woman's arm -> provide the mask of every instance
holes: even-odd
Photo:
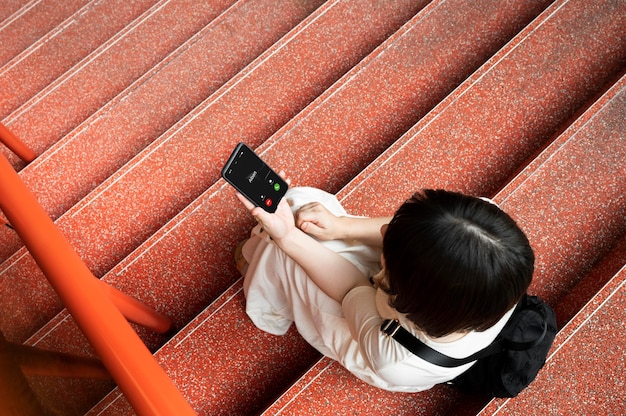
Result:
[[[323,205],[317,202],[313,202],[302,206],[296,213],[296,225],[306,233],[312,235],[321,240],[333,240],[337,239],[346,240],[357,240],[364,244],[375,247],[382,247],[382,242],[381,227],[391,221],[391,217],[381,217],[373,218],[342,216],[338,217],[329,212]]]
[[[275,244],[304,269],[306,273],[319,288],[336,301],[341,303],[346,294],[356,286],[369,285],[368,279],[350,262],[296,227],[295,220],[290,207],[285,199],[281,200],[275,213],[271,214],[261,208],[256,207],[241,195],[237,194],[238,198],[250,211],[253,216],[261,223],[264,230],[272,239]]]

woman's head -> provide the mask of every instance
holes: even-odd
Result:
[[[440,337],[455,332],[471,330],[482,331],[494,325],[511,308],[518,302],[530,284],[534,268],[534,255],[527,239],[514,220],[492,203],[458,193],[440,190],[425,190],[415,194],[399,208],[386,230],[383,242],[383,253],[387,274],[391,306],[405,314],[423,331],[433,337]]]

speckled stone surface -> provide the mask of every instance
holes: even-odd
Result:
[[[0,69],[0,88],[11,93],[0,96],[0,119],[7,117],[10,113],[53,81],[91,52],[121,30],[128,24],[154,4],[157,0],[130,1],[113,0],[104,2],[91,2],[38,40]],[[115,13],[116,19],[109,18]],[[95,26],[99,30],[90,30]]]
[[[361,384],[355,389],[336,388],[338,380],[342,380],[340,385],[345,387],[356,381],[335,364],[330,364],[329,371],[324,371],[321,379],[316,375],[312,377],[308,374],[306,376],[316,381],[320,390],[312,388],[312,384],[308,384],[307,392],[310,396],[300,393],[299,400],[303,400],[302,406],[297,406],[293,413],[297,414],[309,412],[313,414],[333,414],[341,403],[348,403],[353,406],[354,396],[363,397],[381,397],[380,401],[372,405],[372,400],[367,401],[367,406],[379,406],[387,410],[392,409],[396,411],[400,409],[411,412],[407,409],[426,408],[432,408],[434,402],[438,409],[443,406],[440,397],[449,397],[437,391],[436,396],[423,395],[415,402],[416,398],[412,397],[407,402],[407,396],[399,395],[391,395],[387,397],[367,386]],[[457,407],[462,401],[466,407],[472,399],[464,398],[455,395],[453,400],[448,398],[444,401],[453,408]],[[272,151],[277,151],[276,147],[284,145],[281,136],[266,153],[271,156]],[[326,399],[331,395],[327,390],[346,392],[347,397],[337,398],[337,392],[333,396],[333,400]],[[475,409],[480,409],[481,401],[471,405]],[[317,365],[325,368],[323,360]],[[412,407],[410,403],[418,403],[417,407]],[[306,396],[310,400],[301,399]],[[241,314],[242,319],[246,317]]]
[[[344,88],[350,91],[351,96],[355,98],[363,92],[356,88],[352,88],[351,83],[353,82],[359,85],[364,85],[364,80],[370,80],[371,83],[377,81],[377,73],[368,69],[383,68],[386,62],[390,63],[397,62],[399,58],[403,54],[387,52],[392,48],[386,45],[371,56],[361,65],[354,71],[354,74],[348,74],[343,83],[341,82],[336,86],[326,95],[322,97],[318,100],[320,106],[324,106],[324,109],[328,108],[335,114],[340,114],[343,110],[342,104],[350,95],[344,93],[340,98],[335,92],[335,88]],[[394,45],[395,50],[401,51],[405,48],[412,42],[415,43],[419,36],[420,30],[430,30],[432,22],[428,21],[428,25],[421,23],[424,17],[419,17],[408,29],[406,28],[389,40],[388,45]],[[306,140],[306,135],[311,133],[311,121],[317,119],[319,113],[316,106],[314,111],[306,111],[301,114],[300,118],[291,123],[280,132],[288,132],[291,136],[292,141],[295,131],[294,126],[300,129],[298,133],[303,140]],[[159,255],[153,255],[152,252],[160,252],[159,247],[151,248],[149,252],[139,258],[131,267],[138,271],[139,264],[145,264],[145,267],[152,267],[154,270],[156,258],[157,260]],[[276,144],[270,149],[275,152],[289,148],[288,142],[283,140],[280,133],[278,138],[275,140]],[[221,204],[210,201],[203,204],[211,207],[212,213],[220,218],[227,214],[215,211],[221,208]],[[440,96],[445,95],[446,91],[454,86],[454,82],[449,82],[444,85],[440,91],[436,93]],[[480,49],[481,47],[486,49],[496,47],[492,43],[480,44],[476,46],[484,55],[489,53]],[[386,108],[381,108],[375,116],[381,118],[386,116]],[[379,97],[384,97],[390,101],[392,100],[387,97],[388,90],[378,91]],[[501,43],[507,37],[502,34],[495,34],[492,38],[499,39]],[[129,287],[124,290],[126,291],[132,290],[133,281],[127,277]],[[307,162],[306,155],[301,154],[297,157],[303,162]],[[328,168],[332,168],[333,159],[322,166]],[[186,228],[191,227],[194,222],[186,221],[188,224],[180,226]],[[172,269],[172,262],[168,262],[164,267],[165,270],[167,268]],[[226,212],[232,210],[230,201],[225,208]],[[394,104],[396,106],[402,106],[401,101],[397,100]],[[317,179],[319,187],[324,184],[319,184],[319,180],[324,180],[323,175]],[[170,240],[175,244],[178,240],[176,239],[170,239],[168,235],[166,240]],[[424,16],[431,16],[428,10],[424,12]],[[468,71],[468,69],[463,67],[459,67],[460,72],[463,70]],[[376,127],[370,127],[370,132],[376,131]],[[336,134],[345,134],[339,128]],[[271,151],[267,151],[265,155],[271,157]],[[185,261],[186,266],[183,266],[183,271],[185,267],[190,267],[187,261]],[[172,303],[176,303],[176,296],[173,296]],[[440,47],[442,45],[431,45],[432,48]],[[406,34],[413,29],[416,33]],[[325,126],[318,125],[317,129],[321,129]],[[434,14],[432,19],[436,19],[438,15]],[[335,159],[342,156],[334,154]],[[411,86],[416,89],[415,85],[420,85],[416,83]],[[397,88],[397,86],[389,86],[388,88]],[[328,119],[332,120],[334,118],[328,115]],[[320,169],[322,165],[318,164],[317,168]],[[213,200],[213,191],[210,196]],[[213,279],[212,282],[215,283],[217,279]],[[376,88],[371,88],[371,90],[376,91]],[[236,232],[241,235],[241,230]],[[224,261],[228,262],[228,256]],[[407,76],[410,69],[407,69]],[[300,167],[300,164],[293,164]],[[188,299],[191,295],[187,294]],[[516,25],[520,25],[519,21]],[[334,97],[338,97],[335,101]],[[425,67],[429,64],[424,64]],[[345,161],[345,156],[342,157]],[[214,262],[218,264],[221,262]],[[325,97],[331,97],[331,99]],[[215,276],[218,274],[212,274]],[[175,310],[177,308],[171,308]]]
[[[232,252],[252,223],[223,181],[216,182],[221,165],[236,142],[242,139],[258,149],[274,167],[287,169],[297,184],[317,186],[339,194],[351,212],[373,215],[388,213],[417,186],[439,186],[492,195],[624,67],[623,2],[556,1],[540,18],[529,24],[513,42],[505,44],[550,2],[434,1],[403,26],[426,2],[398,2],[329,1],[155,141],[173,121],[155,121],[195,104],[187,102],[174,109],[163,97],[191,94],[171,78],[189,79],[186,70],[202,71],[202,65],[188,67],[182,57],[203,42],[199,34],[40,157],[40,170],[29,179],[50,211],[70,209],[57,222],[99,277],[172,317],[179,327],[192,322],[155,354],[200,414],[251,414],[271,404],[281,391],[295,383],[267,414],[337,414],[344,405],[349,412],[412,414],[421,411],[462,413],[485,404],[441,386],[423,396],[388,394],[359,383],[341,367],[319,356],[292,331],[283,338],[270,337],[254,328],[244,314],[240,281],[232,264]],[[587,142],[592,160],[579,162],[583,140],[575,128],[557,138],[549,153],[560,157],[540,155],[531,169],[514,179],[524,186],[498,195],[512,210],[525,204],[516,195],[546,196],[545,189],[556,190],[556,196],[533,200],[532,209],[573,206],[567,220],[574,222],[585,208],[599,227],[584,228],[585,235],[598,234],[586,245],[567,249],[567,253],[582,254],[584,265],[564,278],[566,282],[546,282],[550,274],[572,265],[555,254],[556,267],[545,267],[536,289],[556,301],[586,273],[595,277],[591,264],[610,248],[624,228],[613,215],[624,207],[622,199],[601,198],[601,210],[588,201],[572,204],[572,196],[561,189],[560,180],[572,180],[573,165],[582,177],[605,178],[611,159],[623,168],[622,135]],[[17,244],[0,267],[0,295],[13,320],[1,324],[11,327],[15,338],[24,338],[61,308],[32,261]],[[27,343],[85,354],[93,353],[64,311],[29,339]],[[42,383],[37,389],[52,405],[71,400],[68,391],[85,398],[66,407],[78,414],[110,388],[110,384]],[[88,82],[65,87],[65,94],[111,92],[104,74],[121,75],[95,63]],[[34,142],[46,126],[45,111],[35,105],[17,118]],[[605,130],[595,124],[601,111],[595,107],[576,121],[582,131],[611,131],[624,117],[607,116]],[[270,1],[238,1],[250,20],[269,14],[284,19]],[[133,414],[117,390],[97,407],[92,414]],[[587,199],[625,193],[617,175],[595,190],[586,182]],[[153,351],[163,344],[165,338],[138,330]],[[552,223],[566,241],[578,241],[571,225],[563,229]],[[66,176],[83,177],[88,178],[76,194]],[[51,90],[47,108],[67,113]],[[74,127],[60,116],[56,140]],[[620,87],[615,87],[597,102],[614,104]],[[115,174],[103,172],[130,159],[136,152],[140,154]],[[542,251],[554,242],[536,229]],[[612,271],[620,258],[619,243],[610,262]],[[287,2],[301,14],[302,1]],[[247,33],[232,37],[250,45]],[[37,162],[20,173],[26,179]],[[514,215],[522,220],[529,212],[522,209]],[[202,78],[208,90],[220,87]],[[97,176],[87,174],[93,163]],[[367,165],[390,145],[382,157]]]
[[[89,125],[88,118],[103,106],[140,78],[231,5],[236,0],[218,0],[209,2],[197,0],[181,0],[165,1],[161,0],[83,59],[5,118],[4,123],[39,155],[80,125],[79,129]],[[116,139],[108,142],[109,146],[118,142],[125,133],[121,125],[116,128]],[[19,170],[23,165],[11,155],[7,155]],[[149,111],[150,103],[146,101],[144,111]],[[75,47],[71,42],[64,47]],[[51,42],[60,43],[53,38]]]
[[[626,232],[626,148],[622,145],[626,140],[626,128],[623,121],[626,110],[626,77],[620,81],[536,159],[543,162],[531,165],[517,177],[524,178],[523,182],[514,181],[495,197],[502,207],[513,215],[528,234],[537,255],[537,272],[531,291],[556,305],[564,287],[572,286],[572,276],[579,278],[596,264],[609,245],[619,245],[611,256],[624,254],[619,244]],[[336,382],[336,374],[344,371],[335,363],[330,363],[321,374],[316,374],[315,382],[300,386],[296,384],[267,414],[331,414],[354,408],[351,396],[375,396],[375,389],[352,378],[350,386],[343,382],[340,397],[336,393],[331,406],[322,399],[330,394],[326,386]],[[450,401],[436,390],[413,395],[393,395],[397,402],[390,401],[382,393],[380,403],[372,406],[370,399],[362,410],[379,405],[394,414],[412,408],[417,401],[426,414],[438,414],[449,405]],[[463,399],[459,402],[464,412],[471,413],[480,410],[480,401]],[[623,399],[623,393],[615,398],[616,391],[610,386],[602,400],[612,406]],[[377,175],[383,175],[386,168],[391,168],[404,156],[399,152],[378,169]],[[590,277],[607,279],[604,264],[600,263]],[[577,374],[575,365],[556,370],[560,374]],[[363,197],[360,185],[350,193],[349,199]],[[551,408],[559,409],[558,394],[550,398]],[[592,402],[587,407],[579,402],[579,408],[588,409],[584,414],[594,414]],[[617,259],[611,258],[608,262],[626,264],[626,258],[622,256]],[[521,414],[528,414],[533,402],[531,398]],[[579,253],[568,253],[568,247],[580,247]],[[623,367],[623,355],[616,354],[617,363]],[[616,321],[620,323],[624,310],[620,308]],[[547,208],[559,215],[547,215]],[[575,196],[568,191],[576,187]],[[621,332],[617,339],[625,339]]]
[[[20,9],[28,4],[28,0],[4,0],[0,5],[0,22],[3,26],[8,24],[13,15],[20,13]]]
[[[155,355],[200,415],[241,415],[258,413],[264,404],[280,393],[282,388],[306,369],[317,353],[300,338],[295,336],[293,327],[286,336],[278,337],[257,330],[249,320],[240,319],[244,301],[242,285],[240,279],[214,303],[196,318],[195,323],[185,328]],[[124,397],[115,393],[89,413],[93,415],[110,415],[133,414]],[[184,361],[187,366],[179,366]]]
[[[161,150],[172,144],[167,142],[175,133],[168,134],[159,144],[147,149],[137,161],[152,160],[149,170],[138,176],[139,180],[133,189],[124,183],[135,164],[113,176],[104,187],[114,186],[117,193],[121,190],[131,198],[137,197],[137,187],[146,186],[145,178],[155,173],[165,179],[145,193],[159,204],[174,203],[184,206],[184,201],[173,201],[173,195],[167,201],[162,194],[154,194],[154,189],[169,192],[189,191],[183,186],[177,189],[167,177],[171,173],[190,175],[175,179],[184,183],[188,180],[211,180],[200,175],[194,178],[182,155],[185,150],[188,158],[204,159],[208,155],[219,157],[210,150],[204,152],[189,150],[190,140],[183,133],[194,132],[194,141],[204,143],[212,130],[193,129],[195,124],[208,121],[219,127],[225,116],[237,121],[241,104],[251,99],[263,101],[263,97],[250,97],[245,94],[253,86],[255,91],[265,91],[271,85],[285,94],[277,97],[279,101],[272,110],[279,117],[286,120],[292,113],[285,114],[285,100],[290,101],[289,91],[293,88],[297,105],[304,105],[325,88],[413,15],[416,9],[415,1],[387,3],[383,8],[376,6],[374,17],[367,17],[376,29],[362,27],[363,17],[373,10],[364,9],[356,3],[331,2],[316,15],[304,23],[289,37],[278,43],[247,70],[228,84],[206,105],[214,107],[209,111],[202,107],[181,123],[177,147],[168,147],[181,152],[168,152]],[[227,188],[228,201],[223,201],[223,193],[202,207],[195,205],[180,212],[179,217],[165,226],[160,233],[140,248],[137,255],[109,275],[109,281],[118,284],[112,276],[132,270],[132,274],[120,277],[120,286],[128,285],[130,294],[140,293],[143,301],[160,309],[167,308],[177,322],[183,323],[207,305],[207,300],[219,294],[233,277],[232,249],[215,251],[216,247],[234,244],[233,235],[241,235],[251,226],[242,211],[233,210],[232,191]],[[127,223],[128,229],[137,231],[140,216],[125,218],[129,203],[145,209],[149,203],[124,200],[115,207],[106,208],[118,213],[119,220]],[[104,204],[96,202],[97,208],[93,208],[94,217],[75,223],[76,232],[84,233],[86,224],[101,232],[98,222],[107,217],[102,212]],[[219,143],[224,138],[219,135],[203,146],[224,146],[224,155],[209,168],[217,171],[239,135],[227,135],[232,143]],[[99,192],[56,222],[61,225],[72,218],[85,215],[85,206],[102,197]],[[281,69],[288,63],[294,66],[292,84],[286,84],[284,77],[275,74],[277,64]],[[328,43],[341,31],[350,29],[352,34],[335,43],[335,48],[324,55]],[[249,107],[246,111],[261,121],[266,120],[267,114],[258,111],[263,105]],[[231,123],[233,130],[240,132],[243,127],[256,131],[264,125]],[[101,233],[93,244],[109,256],[111,246],[104,245]],[[119,234],[110,233],[114,244],[129,244]],[[303,66],[302,55],[314,54],[318,59]],[[192,213],[194,220],[182,227],[179,223]],[[238,228],[234,234],[225,224],[234,223]],[[181,250],[181,245],[193,244],[189,252]],[[94,256],[99,261],[112,261],[109,257]],[[212,225],[198,228],[198,225],[207,221]],[[235,215],[239,221],[229,221],[227,217]],[[198,171],[211,161],[202,161]],[[167,158],[172,154],[178,156],[173,161]],[[216,113],[224,115],[219,119],[213,119]],[[173,165],[164,167],[163,160]],[[301,77],[295,76],[300,67]],[[207,195],[213,194],[216,190],[209,190]],[[334,72],[329,72],[329,62]],[[308,80],[301,86],[302,79]],[[160,172],[165,167],[168,172]],[[38,343],[47,341],[33,340]]]
[[[195,149],[180,127],[149,150],[131,166],[110,176],[105,184],[60,219],[57,224],[74,245],[96,275],[101,276],[142,242],[216,179],[219,173],[218,163],[211,164],[204,156],[212,154],[212,149]],[[120,165],[119,157],[128,157],[129,148],[140,146],[139,140],[145,140],[147,136],[128,134],[129,142],[116,140],[131,123],[138,129],[147,103],[160,104],[171,92],[172,79],[176,73],[170,73],[166,83],[159,84],[146,81],[151,88],[140,89],[138,100],[135,95],[126,96],[127,101],[121,101],[119,112],[105,111],[93,122],[99,129],[89,130],[91,124],[77,132],[81,140],[73,140],[75,135],[69,135],[58,149],[39,158],[21,174],[46,209],[51,210],[47,194],[51,193],[56,197],[55,204],[60,207],[77,197],[75,188],[84,185],[90,186],[95,174],[102,180],[111,174],[110,169]],[[25,308],[28,299],[16,299],[15,309],[23,310],[26,317],[17,316],[2,325],[8,337],[21,338],[30,331],[29,326],[43,324],[58,307],[39,270],[22,248],[6,260],[0,272],[5,277],[0,284],[7,293],[15,290],[14,280],[20,283],[20,292],[31,298],[31,302],[41,302],[37,308]],[[216,33],[210,30],[204,33],[208,42],[215,42],[208,58],[225,66],[218,56],[226,50],[219,46],[231,41],[233,23],[246,18],[256,22],[260,31],[267,32],[268,40],[258,35],[252,41],[244,36],[250,29],[242,30],[239,36],[245,44],[264,44],[267,48],[288,29],[283,26],[291,19],[292,26],[312,11],[301,8],[299,1],[284,2],[281,11],[268,14],[267,18],[280,21],[274,32],[266,29],[264,21],[258,17],[264,15],[271,2],[259,0],[260,8],[252,9],[249,3],[239,15],[236,8],[217,23]],[[155,129],[155,120],[160,117],[158,112],[138,133],[146,132],[147,128]],[[203,132],[194,137],[205,146],[212,147],[211,142],[207,142]],[[180,124],[185,126],[192,120],[201,120],[196,113]],[[136,166],[147,159],[152,162],[142,171]],[[32,322],[12,334],[9,326],[16,328],[28,321]],[[232,76],[245,62],[227,69]],[[180,154],[168,138],[176,136]],[[29,177],[27,172],[32,169],[38,172]],[[228,35],[219,39],[215,35],[220,33]],[[182,156],[183,151],[188,152],[186,161]],[[25,287],[29,281],[32,286],[30,290]],[[3,230],[3,234],[11,236],[10,232]],[[195,174],[190,171],[192,165],[196,170]],[[131,122],[133,113],[137,122]],[[257,55],[248,56],[248,61]],[[191,69],[191,64],[182,68]],[[133,105],[126,108],[126,102]],[[220,79],[212,79],[219,84]],[[103,156],[95,158],[91,154]],[[193,180],[195,189],[190,186]],[[112,119],[107,116],[118,115]]]
[[[367,167],[369,163],[423,117],[536,16],[549,2],[526,1],[505,3],[488,1],[433,1],[417,16],[400,30],[392,39],[347,76],[360,75],[357,79],[335,85],[318,99],[324,104],[303,110],[312,114],[298,125],[292,124],[281,130],[281,151],[266,157],[276,165],[285,165],[291,177],[299,184],[313,184],[330,192],[337,192],[348,181]],[[307,143],[306,148],[313,156],[296,165],[285,161],[299,160],[306,137],[315,137],[316,141]],[[349,162],[333,163],[333,158],[338,152]],[[480,34],[480,36],[467,36],[467,32]],[[448,141],[455,147],[457,138]],[[372,195],[381,193],[377,190]]]
[[[385,216],[406,198],[408,190],[424,187],[441,187],[478,195],[494,195],[539,150],[591,99],[622,70],[626,61],[626,49],[613,41],[617,38],[624,39],[620,18],[613,18],[624,14],[624,4],[615,2],[597,3],[597,11],[580,1],[561,1],[553,4],[465,82],[422,119],[376,161],[367,167],[339,194],[347,196],[358,183],[378,174],[378,180],[369,180],[362,195],[378,195],[384,185],[386,198],[373,206],[368,199],[353,198],[348,207],[351,212]],[[375,171],[398,151],[404,152],[402,158],[397,160],[381,174]]]
[[[542,254],[537,260],[535,276],[530,290],[541,296],[551,304],[556,305],[569,290],[574,287],[598,260],[607,253],[626,231],[626,134],[626,76],[622,78],[578,120],[568,129],[531,165],[494,198],[526,230],[534,249]],[[541,191],[546,186],[552,187],[551,193]],[[557,236],[560,243],[556,245],[553,239]]]
[[[348,414],[361,415],[391,414],[396,415],[429,415],[462,414],[465,407],[476,407],[474,398],[461,395],[451,388],[443,385],[436,386],[427,393],[409,395],[389,392],[373,388],[358,380],[342,367],[324,357],[310,370],[288,391],[262,413],[264,416],[279,415],[307,416]]]
[[[612,277],[623,267],[626,262],[626,234],[615,245],[590,272],[583,276],[574,287],[570,288],[568,292],[560,298],[559,302],[554,309],[557,317],[557,321],[563,323],[569,322],[577,312],[581,310],[590,300],[608,281]]]
[[[59,227],[71,241],[97,276],[101,276],[210,186],[219,176],[219,171],[236,142],[247,139],[251,145],[267,136],[303,106],[334,80],[329,70],[329,62],[335,66],[335,79],[411,16],[413,1],[404,3],[388,3],[388,14],[378,14],[377,31],[362,29],[362,19],[369,11],[351,3],[330,3],[318,16],[307,21],[257,60],[245,71],[230,81],[130,163],[107,179],[105,183],[57,221]],[[4,272],[14,276],[36,276],[37,272],[21,251],[8,260],[12,266]],[[343,43],[335,43],[336,49],[324,55],[326,43],[348,28],[353,29],[352,36],[342,37]],[[291,82],[276,69],[292,65]],[[316,54],[318,61],[302,61],[307,53]],[[19,321],[14,320],[3,325],[16,328]],[[352,20],[343,18],[346,14],[352,16]],[[335,25],[340,18],[342,26]],[[216,210],[214,203],[208,209]],[[49,293],[41,296],[48,299]],[[321,35],[325,41],[320,43]]]
[[[524,416],[532,414],[549,415],[626,415],[626,380],[624,376],[626,369],[626,358],[624,324],[626,317],[626,267],[621,269],[606,285],[559,333],[548,361],[531,386],[517,397],[509,400],[500,399],[492,401],[479,415],[515,415]]]
[[[539,255],[538,277],[531,289],[555,304],[562,294],[562,287],[573,284],[569,280],[574,273],[578,277],[590,268],[597,260],[625,231],[626,155],[623,144],[626,139],[623,122],[626,107],[624,103],[624,80],[621,80],[575,125],[561,136],[552,147],[538,158],[544,162],[532,166],[520,176],[528,179],[523,184],[513,183],[508,196],[506,190],[499,195],[504,208],[511,211],[532,237],[532,242]],[[422,166],[412,168],[408,163],[416,153],[410,147],[435,133],[429,129],[431,123],[406,140],[397,149],[391,148],[387,158],[364,178],[359,179],[342,191],[347,206],[357,200],[356,207],[368,208],[360,204],[373,194],[374,187],[385,182],[394,189],[404,192],[411,188],[395,185],[406,177],[423,179]],[[350,399],[356,395],[374,396],[373,389],[353,379],[353,385],[349,388],[344,384],[330,406],[324,399],[330,395],[325,386],[335,382],[335,373],[342,371],[337,364],[331,364],[323,374],[317,376],[316,382],[299,391],[297,386],[289,392],[285,407],[280,407],[285,414],[331,414],[355,409]],[[404,395],[404,403],[391,405],[386,399],[381,399],[387,411],[393,413],[411,408],[416,400],[425,400],[429,405],[422,407],[435,414],[447,406],[447,400],[440,400],[438,391],[416,395]],[[434,170],[447,161],[428,160],[422,152],[422,161]],[[558,221],[545,214],[547,207],[567,216]],[[560,248],[583,247],[568,257],[561,255]],[[463,411],[472,409],[472,403],[464,400]],[[507,98],[521,105],[518,98],[509,94]],[[473,92],[461,89],[469,101]],[[543,94],[549,95],[549,85],[544,83]],[[580,223],[588,223],[582,236]],[[440,183],[431,186],[450,186],[451,182]],[[393,173],[402,168],[405,177]],[[432,152],[442,151],[440,147],[431,146]],[[488,83],[487,75],[481,74],[481,79]],[[471,127],[466,124],[457,127],[461,129]],[[568,189],[577,189],[575,194],[569,193]],[[434,114],[440,120],[446,116]],[[373,406],[370,399],[365,407]],[[482,189],[473,189],[480,195]],[[583,195],[579,204],[578,195]],[[507,65],[503,59],[500,65]]]
[[[10,0],[2,2],[2,13],[7,15],[9,11],[15,12],[0,22],[0,43],[2,47],[0,51],[0,65],[3,65],[11,59],[65,20],[90,1],[88,0],[56,0],[40,2],[32,2],[18,1]],[[18,3],[22,3],[23,7],[18,9]]]
[[[80,128],[67,135],[44,154],[20,172],[22,179],[37,196],[41,204],[52,217],[56,218],[71,207],[140,151],[188,113],[315,8],[320,2],[310,2],[307,9],[298,2],[285,2],[279,10],[266,2],[240,2],[213,21],[187,42],[96,113]],[[212,3],[210,11],[197,10],[198,16],[207,19],[217,14],[229,4]],[[0,255],[10,255],[15,249],[15,242],[0,241]],[[158,26],[160,13],[171,13],[175,4],[171,3],[152,18],[155,22],[145,23],[141,26]],[[198,27],[197,18],[189,22],[188,32]],[[244,38],[244,33],[259,35],[252,40]],[[232,27],[238,27],[241,33],[233,33]],[[98,154],[97,158],[87,157],[92,154]],[[250,20],[258,23],[252,27]],[[265,29],[268,24],[273,30]]]

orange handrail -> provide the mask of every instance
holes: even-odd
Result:
[[[0,208],[18,234],[64,304],[86,336],[132,406],[139,415],[195,415],[194,411],[175,386],[116,306],[104,292],[100,283],[94,276],[21,180],[6,158],[0,154]]]
[[[26,162],[30,162],[36,158],[36,154],[15,136],[7,127],[0,123],[0,141],[4,144],[17,155]]]

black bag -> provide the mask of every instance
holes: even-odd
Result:
[[[493,343],[469,357],[457,359],[442,354],[423,343],[401,326],[397,320],[386,320],[380,328],[385,334],[393,338],[422,359],[443,367],[455,367],[476,361],[469,369],[450,382],[464,392],[482,394],[491,397],[515,397],[534,380],[538,372],[544,365],[548,354],[557,332],[555,312],[538,297],[525,295],[518,304],[511,317]]]

